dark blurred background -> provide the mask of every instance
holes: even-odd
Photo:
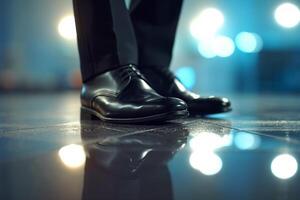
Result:
[[[300,94],[300,10],[300,1],[292,0],[288,1],[274,0],[185,0],[178,31],[172,64],[172,68],[187,87],[195,91],[207,94],[236,94],[245,93],[266,94],[270,93],[283,94]],[[76,89],[80,88],[81,82],[74,21],[72,13],[72,0],[1,0],[0,7],[0,91],[50,91]]]

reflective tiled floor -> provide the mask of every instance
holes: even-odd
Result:
[[[85,120],[84,115],[80,116],[78,93],[65,93],[63,94],[33,95],[1,95],[0,100],[0,200],[31,199],[61,199],[65,200],[94,199],[167,200],[171,199],[178,200],[218,200],[223,199],[254,200],[293,200],[299,199],[300,178],[298,170],[300,135],[300,106],[299,97],[285,96],[233,96],[234,112],[229,114],[217,115],[206,118],[195,117],[157,125],[119,125]]]

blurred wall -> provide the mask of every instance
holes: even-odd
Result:
[[[15,84],[7,87],[42,88],[67,88],[72,86],[71,79],[72,73],[78,70],[79,64],[77,53],[76,41],[67,41],[60,37],[57,31],[57,27],[60,19],[64,16],[72,13],[71,1],[57,0],[28,0],[24,1],[20,0],[7,0],[0,9],[1,11],[6,11],[4,19],[6,20],[0,25],[4,24],[5,35],[0,37],[6,42],[1,44],[0,48],[2,53],[2,57],[0,66],[2,71],[1,82],[7,81]]]
[[[299,61],[300,57],[299,51],[300,47],[300,26],[289,29],[282,28],[274,20],[273,14],[276,7],[286,1],[276,0],[269,0],[265,1],[257,0],[246,0],[242,1],[236,0],[186,0],[185,3],[178,31],[178,38],[174,52],[175,54],[172,67],[177,68],[181,66],[194,66],[197,73],[197,78],[196,89],[207,93],[230,93],[241,92],[248,93],[252,92],[277,93],[284,93],[287,91],[290,93],[299,93],[300,82],[296,82],[300,75],[300,65],[288,63],[283,63],[282,69],[274,68],[273,63],[266,62],[262,67],[260,64],[260,53],[246,54],[240,51],[236,48],[232,56],[225,58],[219,58],[207,59],[198,54],[197,47],[197,43],[190,33],[189,27],[194,17],[203,9],[209,7],[214,7],[220,9],[223,13],[225,17],[225,22],[223,28],[218,32],[234,39],[238,33],[244,31],[257,33],[263,38],[263,47],[262,51],[275,52],[273,56],[282,59],[286,51],[294,53],[293,57]],[[279,83],[280,88],[273,87],[263,88],[263,81],[274,83]],[[288,72],[297,65],[297,71],[293,70],[293,76],[289,73],[283,73],[285,68]],[[269,72],[267,77],[260,77],[261,70]],[[295,80],[291,86],[284,79]],[[294,3],[300,7],[300,1],[289,1]],[[276,73],[279,77],[276,80],[272,79]]]
[[[298,82],[300,75],[299,60],[300,38],[300,26],[290,29],[281,28],[275,21],[273,15],[275,8],[284,1],[278,0],[268,0],[264,1],[258,0],[185,0],[174,50],[174,56],[171,67],[175,71],[179,73],[181,68],[189,69],[191,73],[179,75],[188,81],[195,79],[189,86],[193,90],[207,94],[236,93],[300,93],[300,88]],[[72,13],[72,0],[1,0],[0,15],[0,86],[1,90],[45,89],[67,89],[80,87],[79,63],[76,42],[63,39],[58,33],[57,27],[61,18]],[[218,57],[209,59],[200,55],[197,48],[198,43],[192,36],[190,32],[191,21],[198,15],[200,11],[208,7],[216,7],[224,13],[225,23],[218,33],[234,39],[238,33],[243,31],[254,32],[260,35],[263,41],[263,50],[257,53],[245,54],[236,48],[234,54],[225,58]],[[290,1],[299,6],[300,1]]]

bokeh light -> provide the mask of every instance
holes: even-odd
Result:
[[[220,57],[228,57],[232,55],[234,53],[235,49],[235,45],[232,39],[226,36],[217,36],[214,40],[212,44],[212,48],[216,55]]]
[[[73,15],[69,15],[64,17],[60,20],[60,21],[58,25],[58,31],[61,37],[67,40],[75,40],[77,35],[76,33],[76,29],[75,20]]]
[[[298,169],[298,165],[297,161],[294,156],[293,156],[289,154],[282,154],[277,156],[273,159],[273,160],[271,164],[271,170],[274,175],[275,176],[280,179],[288,179],[294,176],[296,173]]]
[[[197,151],[205,152],[209,151],[213,151],[220,148],[227,146],[230,146],[232,143],[232,139],[231,135],[220,135],[215,133],[209,132],[201,132],[196,136],[192,138],[191,139],[189,143],[192,150]]]
[[[261,142],[260,136],[252,134],[243,132],[237,132],[234,138],[234,142],[237,148],[243,150],[252,150],[258,148]]]
[[[71,144],[61,148],[58,153],[59,156],[64,165],[70,168],[78,168],[84,165],[86,158],[85,151],[84,153],[84,148],[80,145],[75,144]]]
[[[254,33],[246,32],[242,32],[238,34],[235,39],[236,45],[240,51],[247,53],[255,53],[260,52],[263,46],[263,41],[261,37],[258,34]]]
[[[198,51],[202,57],[203,56],[205,58],[209,58],[207,59],[213,58],[217,56],[213,49],[212,48],[212,41],[208,40],[210,41],[203,41],[199,42],[198,47]]]
[[[197,39],[198,40],[205,40],[205,39],[213,37],[219,29],[223,26],[224,22],[224,17],[223,13],[219,10],[215,8],[207,8],[202,11],[198,16],[193,19],[190,25],[190,31],[193,37]]]
[[[300,12],[299,8],[295,5],[291,3],[283,3],[276,8],[274,15],[276,22],[281,26],[285,28],[292,28],[298,25],[298,24],[300,20]]]
[[[183,85],[189,89],[191,89],[195,86],[196,82],[196,73],[194,68],[192,67],[185,66],[177,69],[175,73],[178,78],[182,83]]]
[[[220,36],[216,36],[213,38],[208,39],[205,41],[199,41],[198,46],[198,51],[202,57],[203,56],[205,58],[212,58],[217,57],[215,56],[226,58],[224,57],[229,57],[234,53],[235,49],[235,45],[232,39],[226,36],[218,35]]]
[[[189,161],[191,166],[195,169],[198,170],[205,175],[209,176],[214,175],[220,172],[223,166],[223,163],[221,158],[216,154],[212,152],[193,152],[190,157]]]

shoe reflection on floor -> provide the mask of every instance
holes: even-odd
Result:
[[[81,134],[87,156],[84,172],[84,182],[82,195],[82,199],[86,200],[95,199],[109,199],[152,200],[168,200],[173,199],[173,194],[170,174],[167,163],[186,142],[188,133],[183,126],[176,124],[176,128],[179,134],[173,133],[167,135],[163,135],[149,131],[137,134],[115,134],[111,135],[103,133],[96,133],[85,132],[85,128],[81,129]],[[111,126],[109,124],[98,122],[102,126]]]

